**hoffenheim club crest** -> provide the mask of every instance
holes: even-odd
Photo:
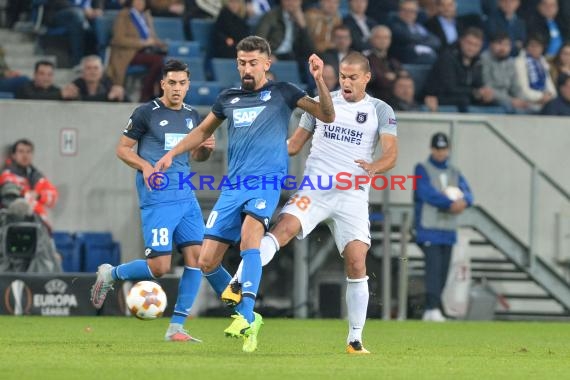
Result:
[[[271,99],[271,91],[262,91],[260,94],[260,100],[265,102]]]
[[[193,124],[193,120],[191,118],[187,118],[185,119],[186,121],[187,127],[189,130],[193,129],[194,125]]]
[[[368,114],[364,112],[357,112],[356,119],[357,122],[360,123],[364,123],[368,120],[367,119]]]

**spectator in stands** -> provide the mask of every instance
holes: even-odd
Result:
[[[272,60],[296,60],[299,66],[299,72],[304,80],[308,79],[306,74],[305,67],[306,60],[314,50],[314,45],[307,29],[306,19],[301,6],[301,0],[281,0],[280,6],[274,7],[262,17],[256,29],[255,34],[266,39],[269,43],[272,51]]]
[[[114,85],[110,79],[103,73],[103,65],[100,57],[96,55],[91,55],[83,58],[81,62],[81,76],[73,81],[72,85],[76,87],[78,95],[78,100],[87,101],[125,101],[125,89],[119,85]]]
[[[349,0],[350,13],[343,18],[343,24],[347,26],[350,29],[352,38],[352,44],[351,49],[360,52],[370,49],[369,41],[372,28],[376,26],[378,22],[372,18],[366,15],[366,11],[369,4],[369,0]]]
[[[185,10],[184,0],[149,0],[149,8],[153,16],[164,17],[180,17],[184,14]]]
[[[485,27],[487,36],[493,36],[500,31],[504,31],[508,33],[511,39],[512,45],[510,56],[514,57],[517,56],[523,45],[527,35],[526,28],[524,21],[517,16],[517,11],[520,5],[520,0],[498,0],[498,7],[497,11],[489,16],[486,22]]]
[[[5,54],[4,49],[0,45],[0,92],[8,92],[15,93],[18,88],[29,82],[29,77],[22,75],[19,71],[11,70],[7,64],[5,60]]]
[[[494,93],[492,89],[484,85],[481,62],[479,56],[483,43],[483,32],[476,28],[468,28],[460,38],[458,47],[443,51],[434,65],[431,73],[427,81],[425,91],[428,96],[436,96],[440,105],[456,105],[460,112],[467,112],[468,105],[491,105],[494,100]]]
[[[559,23],[557,20],[558,10],[558,0],[541,0],[536,8],[534,12],[532,12],[526,22],[529,35],[541,35],[546,43],[545,55],[547,57],[555,57],[563,43],[563,39]]]
[[[445,134],[438,132],[431,137],[431,154],[426,162],[417,164],[415,168],[415,174],[418,178],[414,192],[414,227],[416,234],[416,242],[424,254],[425,268],[426,305],[423,317],[424,321],[442,322],[446,320],[441,311],[441,296],[446,283],[453,246],[457,240],[457,216],[473,204],[473,197],[468,183],[459,170],[449,163],[450,146],[448,138]]]
[[[391,48],[391,54],[402,63],[429,64],[433,63],[437,58],[437,51],[440,47],[441,43],[437,37],[430,32],[422,25],[417,22],[419,8],[417,0],[401,0],[398,15],[391,23],[392,37],[393,42]]]
[[[342,24],[342,19],[338,10],[339,4],[339,0],[320,0],[318,7],[309,8],[305,13],[305,17],[307,25],[307,29],[310,36],[315,47],[316,53],[319,54],[329,49],[334,48],[333,35],[333,29],[337,26]]]
[[[558,5],[559,5],[558,19],[561,30],[562,35],[564,41],[570,40],[570,2],[566,1],[560,1]]]
[[[58,194],[56,187],[39,171],[33,165],[33,161],[34,145],[29,139],[19,139],[11,146],[11,156],[7,161],[5,167],[0,175],[0,187],[4,187],[7,184],[15,184],[20,188],[21,194],[28,202],[35,213],[49,226],[48,217],[48,209],[53,208],[57,202]]]
[[[399,6],[400,0],[383,0],[381,1],[374,1],[372,6],[368,6],[366,13],[367,15],[381,24],[386,25],[390,22],[390,14],[397,11]]]
[[[339,77],[338,73],[333,66],[326,64],[323,67],[323,79],[329,91],[335,91],[339,89]]]
[[[516,73],[513,59],[510,55],[511,48],[511,41],[509,35],[505,32],[499,32],[490,39],[490,48],[481,55],[481,60],[483,68],[483,81],[484,85],[492,89],[494,94],[493,98],[495,104],[501,105],[507,113],[522,112],[528,109],[529,105],[526,101],[522,99],[522,91]]]
[[[394,82],[392,94],[391,98],[387,101],[392,108],[396,111],[421,111],[421,106],[415,101],[415,85],[413,79],[408,75],[402,74],[404,75],[398,75]]]
[[[220,58],[235,58],[237,53],[235,48],[238,42],[250,34],[250,29],[247,20],[247,12],[245,0],[224,0],[222,9],[217,18],[213,30],[213,56]]]
[[[73,86],[67,85],[62,88],[60,88],[54,85],[54,65],[52,62],[43,60],[36,62],[34,71],[33,80],[19,87],[16,92],[16,99],[22,99],[45,100],[67,100],[76,99],[78,96],[77,89]]]
[[[565,42],[559,50],[557,54],[553,60],[550,71],[551,77],[554,83],[558,83],[558,80],[561,75],[566,75],[570,76],[570,42]]]
[[[390,29],[383,25],[377,25],[372,30],[370,41],[371,48],[367,54],[369,61],[372,76],[367,88],[367,90],[372,96],[382,100],[386,100],[392,96],[392,86],[397,76],[402,70],[402,66],[398,60],[389,56],[388,54],[392,39],[392,35]]]
[[[114,22],[109,61],[107,73],[114,85],[124,86],[128,65],[142,65],[146,67],[147,71],[144,78],[139,101],[144,102],[151,100],[159,91],[157,87],[161,76],[163,56],[166,50],[166,44],[158,39],[155,32],[152,17],[149,11],[145,11],[146,0],[126,0],[124,8],[119,12]]]
[[[570,76],[564,74],[559,77],[558,96],[551,100],[543,107],[542,112],[543,115],[564,116],[570,116]]]
[[[266,39],[271,47],[271,57],[272,61],[283,60],[292,60],[296,61],[301,79],[305,82],[312,80],[312,76],[307,73],[306,61],[315,49],[312,39],[307,30],[307,25],[301,4],[301,0],[281,0],[281,5],[274,7],[262,17],[256,29],[255,34]]]
[[[333,31],[333,47],[327,50],[322,54],[322,58],[325,64],[328,64],[334,67],[335,71],[339,73],[339,64],[342,59],[351,51],[350,47],[352,44],[351,33],[347,26],[341,24],[335,27]]]
[[[543,105],[548,102],[556,96],[556,89],[549,72],[550,67],[546,59],[543,55],[545,42],[542,36],[537,35],[535,36],[530,36],[527,41],[525,47],[515,60],[515,67],[518,80],[522,90],[522,98],[530,104],[529,109],[534,112],[540,111]]]
[[[467,27],[471,26],[483,28],[483,24],[479,15],[468,15],[457,17],[457,7],[456,0],[437,0],[437,14],[429,19],[426,24],[426,28],[432,33],[437,36],[441,43],[440,50],[448,48],[457,44],[458,38]]]
[[[419,5],[421,10],[422,10],[428,20],[429,19],[435,17],[438,13],[438,0],[419,0]]]
[[[91,23],[94,19],[102,15],[102,9],[92,7],[92,0],[47,0],[45,8],[45,22],[47,26],[65,28],[67,31],[67,37],[69,41],[71,60],[72,65],[78,65],[86,52],[95,52],[96,46],[94,34]]]
[[[20,21],[20,16],[25,13],[31,14],[31,10],[32,0],[7,0],[6,10],[7,28],[13,28],[16,22]]]

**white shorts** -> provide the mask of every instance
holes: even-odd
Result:
[[[319,190],[300,190],[292,196],[280,212],[293,215],[300,221],[301,231],[296,237],[303,240],[320,222],[326,222],[335,240],[336,245],[341,256],[347,244],[356,240],[361,241],[370,246],[371,242],[367,193],[365,198],[351,192],[331,189],[323,191]]]

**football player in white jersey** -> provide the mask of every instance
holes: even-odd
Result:
[[[346,298],[349,324],[346,351],[352,354],[363,354],[370,353],[362,346],[362,332],[365,322],[369,297],[365,261],[370,245],[368,202],[369,185],[362,180],[387,172],[395,166],[398,153],[396,120],[392,108],[384,102],[368,95],[364,90],[371,77],[368,59],[360,53],[354,52],[349,54],[341,61],[339,70],[340,90],[331,94],[336,115],[333,123],[325,123],[306,113],[302,116],[299,127],[288,141],[288,155],[295,155],[312,136],[312,147],[306,163],[304,179],[309,178],[315,189],[298,190],[282,209],[278,221],[262,240],[261,247],[262,264],[266,265],[273,257],[277,250],[295,237],[303,239],[321,222],[327,223],[332,233],[338,249],[344,259],[347,278]],[[240,302],[240,268],[222,295],[222,300],[230,306]],[[373,153],[378,144],[381,148],[381,157],[373,161]],[[357,176],[362,179],[359,184],[354,180]]]

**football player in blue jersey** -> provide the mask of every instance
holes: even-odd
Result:
[[[229,245],[239,243],[243,263],[242,302],[237,306],[233,322],[225,331],[226,336],[244,338],[243,351],[251,352],[257,349],[257,337],[263,318],[253,310],[261,277],[260,244],[279,199],[281,178],[287,174],[288,157],[286,141],[290,116],[294,108],[299,107],[326,122],[333,122],[335,115],[331,97],[322,77],[323,61],[314,54],[309,58],[309,67],[321,97],[319,101],[312,100],[303,90],[290,83],[268,81],[265,74],[270,68],[271,51],[267,40],[257,36],[248,36],[237,44],[237,67],[241,80],[241,88],[234,88],[223,91],[202,123],[171,150],[154,166],[156,171],[168,170],[174,163],[173,158],[182,153],[193,150],[206,140],[227,118],[228,138],[228,180],[206,223],[204,241],[200,254],[199,265],[219,297],[232,278],[220,264]]]
[[[118,280],[140,281],[158,278],[170,270],[172,246],[174,242],[184,257],[184,271],[179,284],[179,292],[173,315],[165,339],[171,341],[197,341],[182,327],[198,292],[202,276],[198,263],[198,259],[203,238],[204,228],[202,213],[192,189],[187,186],[179,186],[179,173],[190,173],[188,154],[175,154],[170,168],[162,178],[153,177],[153,165],[161,158],[165,151],[169,151],[193,129],[199,125],[198,112],[183,102],[190,85],[190,73],[187,65],[179,61],[171,60],[164,64],[161,85],[163,96],[137,107],[131,116],[117,147],[117,156],[128,165],[137,170],[136,183],[141,214],[146,260],[136,260],[114,267],[109,264],[102,264],[98,269],[96,281],[91,290],[91,302],[97,310],[102,307],[107,294]],[[215,146],[214,138],[210,137],[190,151],[193,160],[200,161],[207,160]],[[137,151],[132,150],[137,145]]]

